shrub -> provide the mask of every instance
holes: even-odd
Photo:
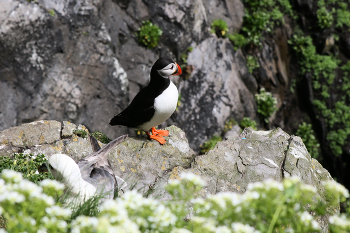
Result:
[[[270,92],[266,92],[264,88],[261,88],[260,90],[260,94],[255,94],[255,99],[257,103],[258,108],[258,112],[263,118],[266,123],[270,122],[268,120],[268,118],[277,110],[276,106],[277,104],[277,100],[275,97],[274,98]]]
[[[240,126],[243,130],[244,129],[248,127],[250,127],[254,129],[255,130],[257,130],[257,124],[253,119],[252,121],[249,117],[245,117],[241,120],[240,125]]]
[[[255,57],[251,55],[247,55],[246,58],[248,71],[252,74],[252,73],[254,70],[255,69],[260,67],[259,63],[256,57]]]
[[[301,124],[300,124],[296,133],[296,135],[300,137],[303,141],[308,151],[313,158],[317,158],[319,154],[319,149],[320,145],[317,140],[311,124],[308,124],[304,122]]]
[[[222,19],[217,19],[213,21],[211,25],[212,30],[210,31],[213,33],[217,33],[215,34],[219,37],[225,37],[227,32],[228,32],[228,27],[226,22]]]
[[[38,168],[42,165],[47,162],[47,158],[42,154],[36,155],[19,153],[21,154],[15,154],[11,157],[6,157],[4,156],[0,157],[0,174],[3,170],[8,169],[23,173],[24,178],[25,178],[35,183],[37,183],[45,179],[54,179],[51,173],[39,173]]]
[[[146,198],[135,191],[128,191],[116,200],[108,200],[100,204],[98,212],[93,216],[79,215],[69,221],[73,211],[68,207],[62,207],[56,203],[50,193],[62,193],[62,185],[42,182],[40,186],[24,180],[20,173],[4,170],[0,182],[0,212],[8,221],[6,227],[7,232],[80,232],[85,233],[128,232],[132,233],[151,232],[193,233],[205,232],[250,233],[268,232],[318,232],[320,227],[316,219],[329,219],[330,233],[350,231],[350,222],[346,215],[340,215],[335,213],[339,200],[343,201],[349,197],[349,192],[341,185],[332,180],[322,182],[326,202],[317,195],[317,190],[312,186],[301,183],[298,177],[285,178],[282,183],[270,179],[263,182],[249,184],[245,193],[241,194],[229,192],[222,192],[202,198],[200,194],[204,192],[205,183],[199,176],[189,173],[180,174],[179,180],[170,180],[165,188],[170,195],[168,201],[162,201],[151,198]]]
[[[236,49],[237,49],[246,45],[247,44],[247,40],[242,34],[236,33],[234,34],[229,34],[228,37],[229,39],[233,44],[235,48]]]
[[[143,21],[142,24],[141,28],[139,28],[137,33],[136,33],[138,40],[139,43],[143,45],[149,49],[151,49],[157,46],[160,39],[161,34],[162,36],[162,31],[158,26],[153,24],[149,21]]]

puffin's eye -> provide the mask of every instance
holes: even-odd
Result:
[[[172,65],[170,69],[172,70],[174,67],[174,65]]]

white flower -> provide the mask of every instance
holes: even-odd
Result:
[[[215,232],[216,233],[231,233],[232,231],[226,226],[221,226],[217,227],[217,228]]]
[[[8,191],[8,192],[0,194],[0,202],[10,202],[12,204],[16,203],[20,203],[24,201],[25,200],[25,196],[14,191]]]
[[[310,185],[304,184],[303,183],[300,187],[302,191],[314,193],[312,194],[316,194],[317,193],[317,189],[314,187]]]
[[[347,219],[345,215],[337,216],[338,215],[334,215],[329,217],[329,222],[333,225],[335,225],[344,229],[345,228],[350,227],[350,223],[348,219]]]
[[[220,195],[210,195],[207,197],[207,201],[210,201],[214,203],[219,206],[222,210],[225,210],[226,208],[226,202],[224,198]]]
[[[36,199],[41,201],[46,202],[44,203],[48,206],[51,206],[55,204],[55,203],[54,199],[50,196],[46,195],[47,194],[34,192],[30,194],[30,198]]]
[[[30,195],[34,193],[40,193],[42,192],[42,188],[34,183],[28,180],[25,180],[25,179],[13,185],[13,189],[21,193],[28,195]]]
[[[98,226],[99,220],[95,217],[79,216],[74,220],[72,222],[72,228],[77,227],[88,227],[94,229]]]
[[[342,185],[333,180],[329,180],[327,181],[323,181],[322,183],[327,190],[332,191],[334,190],[335,191],[339,193],[346,198],[350,197],[349,196],[349,191]]]
[[[261,232],[252,227],[246,224],[247,225],[237,222],[233,222],[231,226],[233,230],[233,232],[238,233],[258,233]]]
[[[247,201],[249,201],[255,199],[259,199],[260,195],[257,191],[247,191],[247,192],[243,194],[243,198]]]
[[[17,172],[13,170],[4,169],[1,174],[2,174],[2,178],[6,181],[12,183],[17,183],[21,181],[22,179],[23,181],[23,177],[22,173]]]
[[[0,229],[0,233],[8,233],[5,229],[1,228]]]
[[[174,228],[176,229],[171,229],[173,230],[169,233],[190,233],[192,232],[188,230],[183,228]]]
[[[318,225],[317,221],[314,220],[312,215],[309,212],[305,211],[304,212],[300,214],[299,212],[299,214],[301,222],[304,223],[305,226],[311,226],[314,230],[318,230],[319,229],[319,225]]]
[[[50,206],[52,207],[47,207],[45,210],[46,213],[50,216],[54,217],[67,218],[71,215],[72,211],[69,209],[62,208],[58,206]]]
[[[202,187],[204,187],[206,184],[206,182],[199,176],[192,173],[188,173],[184,172],[180,174],[180,178],[185,181],[191,182],[195,185]]]
[[[60,191],[64,189],[64,184],[61,183],[55,180],[46,179],[40,182],[40,184],[41,187],[52,189],[56,191]]]

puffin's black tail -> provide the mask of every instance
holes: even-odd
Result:
[[[121,113],[115,116],[111,119],[109,124],[113,126],[115,125],[119,125],[128,126],[129,128],[130,123],[130,119],[126,116]]]
[[[113,126],[116,125],[120,125],[120,120],[118,119],[120,119],[119,115],[114,116],[110,121],[109,124]]]

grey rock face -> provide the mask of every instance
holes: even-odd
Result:
[[[1,90],[0,97],[2,103],[0,113],[4,118],[0,122],[0,129],[39,119],[68,119],[74,122],[82,122],[95,130],[104,129],[107,134],[114,135],[115,131],[108,126],[109,118],[115,113],[110,110],[120,111],[127,104],[128,84],[127,75],[109,45],[111,38],[104,23],[97,18],[97,8],[91,3],[83,1],[78,1],[75,6],[70,6],[68,1],[44,1],[32,2],[11,1],[2,8],[2,15],[9,16],[1,20],[0,39],[0,57],[1,65],[0,74],[1,78],[0,83]]]
[[[109,158],[115,173],[128,182],[129,187],[154,195],[164,195],[161,193],[157,193],[162,185],[170,179],[177,179],[180,171],[192,172],[200,175],[209,184],[206,188],[205,195],[226,191],[244,192],[249,183],[261,181],[270,178],[280,181],[287,175],[299,176],[303,182],[312,185],[317,188],[321,196],[323,191],[319,185],[321,181],[332,179],[329,173],[315,160],[311,158],[300,137],[290,136],[280,129],[268,131],[255,131],[248,127],[237,137],[229,137],[223,141],[218,143],[216,147],[204,155],[196,156],[189,144],[184,132],[175,126],[171,126],[166,129],[171,133],[166,138],[167,142],[164,146],[153,140],[149,140],[144,136],[134,138],[130,137],[110,152]],[[0,156],[10,156],[16,152],[35,153],[42,153],[49,157],[55,153],[65,153],[77,161],[93,152],[89,141],[72,133],[73,129],[81,129],[87,131],[86,127],[82,125],[78,126],[66,121],[62,123],[55,121],[37,121],[0,131]]]
[[[243,3],[239,0],[223,0],[225,1],[217,0],[203,0],[203,4],[204,4],[207,15],[207,16],[209,23],[211,23],[215,20],[218,19],[222,19],[226,21],[230,32],[232,33],[234,32],[238,32],[242,26],[244,13],[244,8]]]
[[[280,181],[287,176],[299,176],[304,183],[314,186],[318,191],[318,195],[325,201],[324,191],[321,182],[332,179],[329,173],[316,160],[311,158],[305,146],[299,137],[289,135],[280,129],[268,131],[255,131],[248,127],[237,137],[229,137],[223,141],[218,143],[216,147],[204,155],[196,156],[193,150],[189,146],[185,133],[175,126],[167,127],[170,133],[164,146],[153,140],[149,141],[146,137],[128,138],[110,152],[109,158],[115,174],[125,180],[128,184],[126,190],[134,188],[145,195],[156,196],[165,200],[168,196],[161,187],[171,179],[180,179],[179,174],[184,171],[198,174],[208,183],[201,195],[213,194],[224,191],[244,193],[249,183],[262,181],[269,178]],[[72,123],[66,122],[61,123],[56,121],[37,121],[0,131],[0,156],[10,156],[15,152],[36,153],[43,153],[49,157],[55,153],[64,153],[69,155],[76,161],[92,153],[92,149],[89,141],[71,133],[73,129],[86,129],[83,125],[77,126]],[[328,226],[326,221],[320,221],[324,233]],[[339,212],[339,207],[335,207],[334,211]]]
[[[197,152],[200,144],[216,133],[220,133],[227,118],[232,117],[239,121],[243,116],[255,118],[255,108],[251,92],[256,92],[257,86],[255,79],[247,71],[244,58],[241,52],[234,52],[229,40],[218,39],[210,35],[210,23],[222,14],[227,21],[231,30],[238,30],[242,23],[243,5],[240,0],[230,1],[185,0],[179,1],[168,0],[164,1],[119,0],[93,1],[88,0],[68,1],[47,0],[29,1],[14,0],[1,2],[0,14],[0,130],[25,123],[43,119],[65,120],[86,125],[92,131],[98,130],[113,138],[133,131],[119,126],[111,128],[108,124],[110,119],[126,107],[139,90],[148,84],[151,66],[161,56],[169,56],[177,62],[190,45],[195,48],[188,58],[189,65],[193,65],[195,70],[190,78],[183,82],[177,79],[182,96],[182,105],[177,115],[163,125],[177,124],[185,129],[192,148]],[[150,20],[161,28],[163,33],[158,47],[150,50],[138,44],[135,34],[144,20]],[[210,12],[207,9],[212,6],[216,6]]]
[[[256,115],[256,107],[254,97],[242,80],[242,76],[237,67],[239,60],[235,58],[235,52],[231,43],[226,39],[219,39],[215,36],[212,36],[193,49],[188,58],[188,64],[194,66],[195,68],[189,79],[180,83],[179,90],[181,94],[181,104],[175,117],[175,120],[181,128],[185,129],[187,136],[191,138],[190,145],[195,151],[199,151],[199,145],[206,141],[213,134],[221,134],[225,121],[231,117],[239,121],[245,116],[249,116],[253,119]]]

